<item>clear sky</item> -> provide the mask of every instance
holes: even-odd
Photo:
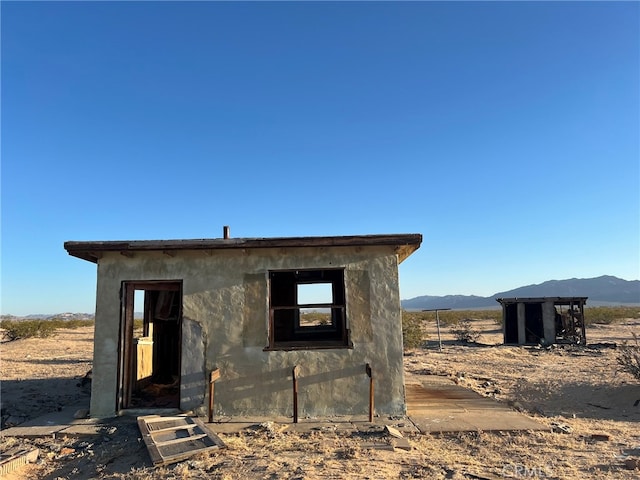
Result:
[[[401,297],[454,294],[486,295],[552,279],[614,275],[630,280],[640,278],[640,2],[477,2],[297,2],[223,3],[215,2],[2,2],[1,312],[7,315],[95,311],[96,265],[68,256],[63,241],[217,238],[228,224],[234,237],[312,236],[390,233],[422,233],[423,246],[400,266]]]

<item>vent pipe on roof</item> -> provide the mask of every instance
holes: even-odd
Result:
[[[229,239],[230,237],[230,227],[228,226],[223,226],[223,238],[225,239]]]

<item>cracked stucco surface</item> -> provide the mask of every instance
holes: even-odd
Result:
[[[183,251],[172,258],[157,252],[137,253],[131,259],[115,253],[105,254],[98,264],[96,320],[91,416],[109,416],[115,413],[117,386],[117,358],[120,312],[120,290],[122,281],[162,280],[181,280],[183,284],[182,356],[181,365],[181,409],[203,411],[207,401],[206,379],[210,370],[220,367],[221,377],[216,383],[215,415],[293,415],[291,367],[299,365],[299,415],[311,416],[366,414],[368,410],[369,381],[364,368],[368,362],[372,367],[376,384],[375,404],[377,413],[404,414],[401,313],[398,285],[398,261],[392,247],[377,247],[367,248],[328,248],[262,249],[258,251],[230,252],[225,251],[208,256],[200,252]],[[353,348],[291,351],[264,351],[268,337],[268,271],[279,269],[331,268],[344,267],[348,325]]]

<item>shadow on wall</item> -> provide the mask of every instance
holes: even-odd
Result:
[[[259,372],[255,374],[227,380],[220,379],[216,384],[217,391],[224,391],[226,396],[237,400],[272,394],[277,392],[292,391],[292,368],[281,368],[265,372]],[[363,381],[366,377],[365,365],[348,367],[331,371],[308,375],[301,369],[298,374],[298,386],[302,388],[317,384],[327,383],[339,379],[354,377],[362,377]],[[255,388],[259,384],[259,391]],[[221,372],[224,377],[224,372]]]
[[[201,405],[204,401],[206,389],[204,343],[202,326],[197,322],[185,316],[182,321],[182,345],[183,351],[182,355],[180,397],[180,405],[183,410],[190,410],[196,408]]]

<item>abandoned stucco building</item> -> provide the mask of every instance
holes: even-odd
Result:
[[[370,385],[365,366],[369,365],[375,379],[375,410],[384,414],[404,414],[403,357],[398,265],[421,246],[421,234],[267,238],[229,238],[226,227],[224,238],[189,240],[65,242],[64,247],[71,255],[97,264],[97,290],[91,416],[106,417],[134,408],[176,408],[201,412],[207,407],[209,372],[219,368],[220,377],[215,384],[215,415],[292,415],[291,379],[294,365],[299,376],[299,408],[302,416],[365,414],[368,408]],[[134,312],[143,312],[143,319],[134,326]]]
[[[550,345],[556,343],[573,343],[586,344],[586,339],[584,317],[584,306],[588,297],[546,297],[526,298],[497,298],[503,309],[503,331],[505,344],[541,344]]]

